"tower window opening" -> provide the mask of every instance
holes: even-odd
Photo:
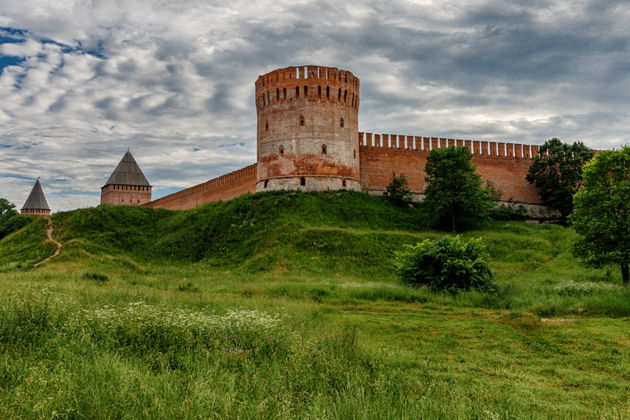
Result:
[[[322,97],[321,96],[322,91],[321,86],[318,86],[318,97]]]
[[[340,119],[340,126],[342,129],[345,125],[345,122],[343,117],[341,118]]]
[[[347,103],[347,90],[345,90],[344,93],[344,102]]]
[[[266,101],[265,96],[263,93],[262,100],[262,105],[264,106],[266,105]]]
[[[326,97],[329,98],[330,96],[330,87],[326,87]]]
[[[340,103],[341,97],[341,90],[339,87],[338,92],[338,100]]]
[[[279,89],[276,89],[276,99],[277,101],[280,100],[280,96]]]
[[[265,130],[267,131],[269,130],[269,126],[268,121],[267,119],[265,122]]]
[[[304,95],[307,99],[308,95],[308,86],[304,86]]]
[[[283,88],[283,99],[286,99],[287,93],[287,92],[286,88]]]
[[[343,181],[342,179],[342,187],[344,187],[344,189],[347,185],[345,178]]]
[[[327,148],[326,144],[323,144],[322,147],[322,154],[325,154],[323,155],[327,154]]]
[[[264,188],[267,188],[268,184],[268,180],[265,180],[264,183]]]
[[[301,177],[300,180],[300,186],[305,186],[305,177]]]
[[[284,153],[284,148],[282,145],[279,147],[279,151],[280,155],[283,155]]]
[[[353,158],[356,159],[356,149],[354,149],[353,152]]]
[[[303,115],[300,115],[299,120],[300,127],[301,126],[305,126],[305,119]]]
[[[295,90],[296,92],[296,97],[299,97],[299,86],[296,86]]]

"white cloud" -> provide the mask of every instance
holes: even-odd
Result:
[[[627,6],[620,2],[604,7],[586,0],[574,8],[565,8],[562,1],[538,1],[531,7],[489,0],[445,1],[350,1],[341,6],[334,1],[230,1],[184,0],[177,2],[140,0],[91,2],[79,1],[0,0],[0,25],[28,32],[1,32],[24,41],[0,44],[0,57],[22,57],[24,61],[3,68],[0,80],[0,194],[21,206],[36,176],[41,176],[51,207],[57,211],[97,204],[100,188],[128,146],[156,189],[189,186],[255,161],[254,82],[258,75],[280,67],[302,64],[331,65],[353,71],[362,81],[360,128],[367,131],[421,135],[511,139],[517,142],[541,142],[552,136],[585,141],[592,147],[611,147],[623,142],[630,117],[624,110],[629,83]]]

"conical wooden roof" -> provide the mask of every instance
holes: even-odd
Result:
[[[137,163],[129,151],[127,151],[103,187],[110,185],[123,185],[146,186],[150,186],[150,185]]]
[[[32,190],[21,210],[45,210],[50,211],[50,209],[45,198],[41,185],[38,178],[32,189]]]

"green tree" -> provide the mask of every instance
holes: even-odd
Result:
[[[539,153],[530,167],[526,178],[529,183],[538,187],[540,199],[550,208],[556,210],[560,213],[561,219],[564,222],[573,209],[573,197],[580,187],[582,180],[582,168],[593,156],[594,152],[580,141],[569,145],[556,138],[548,139],[539,149]]]
[[[483,187],[481,178],[475,171],[475,166],[471,162],[472,155],[467,148],[459,146],[452,146],[447,148],[435,149],[429,154],[425,168],[427,186],[425,190],[424,206],[433,219],[437,226],[450,228],[454,234],[462,224],[473,222],[486,218],[494,206],[497,198],[497,192],[490,183]]]
[[[401,206],[408,204],[411,200],[411,191],[409,190],[407,178],[405,174],[400,174],[398,175],[393,171],[391,181],[386,188],[387,193],[387,197],[394,203]]]
[[[587,265],[598,267],[610,264],[619,265],[621,270],[623,283],[627,287],[630,282],[629,264],[630,260],[630,147],[627,146],[620,150],[608,150],[600,152],[584,167],[583,176],[583,188],[578,191],[574,198],[575,211],[569,218],[577,233],[581,235],[574,245],[574,254],[584,260]]]
[[[11,233],[20,229],[31,221],[31,217],[27,216],[21,215],[15,210],[15,205],[4,198],[0,198],[0,240]]]
[[[473,289],[482,291],[493,292],[498,289],[493,282],[493,274],[487,261],[487,253],[481,239],[473,239],[467,242],[462,240],[458,235],[454,237],[446,237],[433,241],[428,239],[415,245],[406,245],[402,251],[397,254],[396,266],[401,280],[408,285],[415,286],[425,285],[435,291],[446,291],[453,294]]]

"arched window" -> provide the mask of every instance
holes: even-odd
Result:
[[[345,122],[343,117],[341,118],[340,119],[340,126],[342,129],[345,125]]]
[[[301,177],[300,180],[300,184],[301,186],[305,186],[305,177]]]
[[[322,154],[327,154],[327,148],[326,144],[323,144],[322,147]]]
[[[300,115],[299,120],[300,127],[301,126],[305,126],[305,119],[303,115]]]
[[[280,155],[283,155],[284,153],[284,148],[282,145],[279,147],[279,151]]]

